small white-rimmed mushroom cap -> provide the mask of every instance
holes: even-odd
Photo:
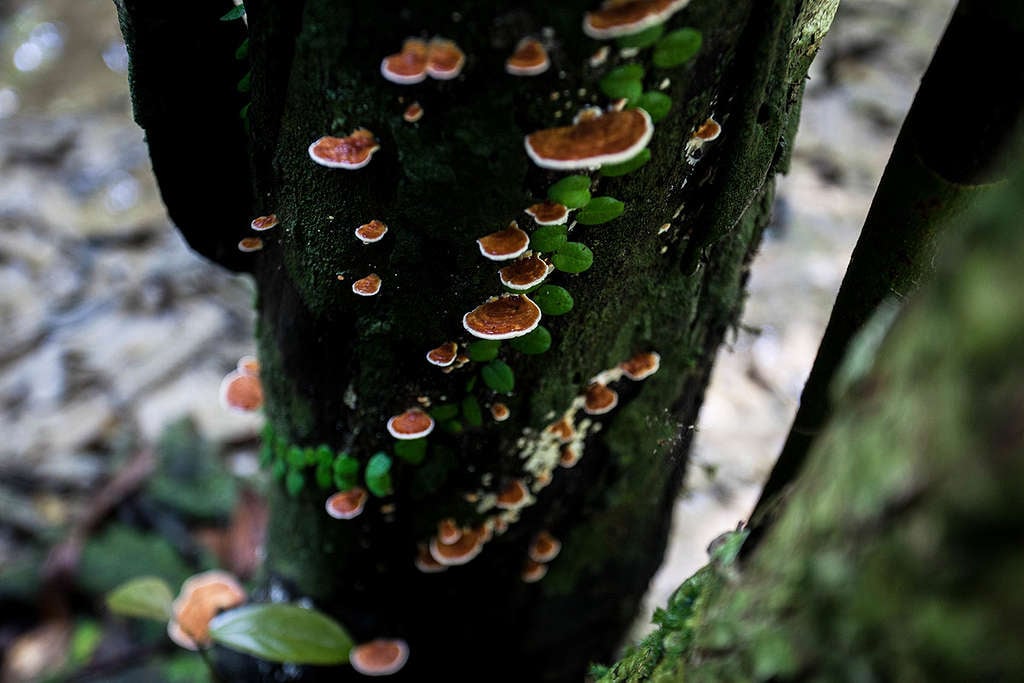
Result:
[[[212,570],[193,575],[183,583],[179,594],[172,604],[172,617],[168,624],[168,635],[176,644],[187,649],[194,650],[210,645],[209,623],[220,611],[238,606],[246,601],[246,593],[237,580],[225,571]]]
[[[371,273],[365,277],[358,280],[354,281],[351,288],[354,293],[361,296],[374,296],[380,292],[382,284],[381,278],[376,273]]]
[[[527,583],[534,583],[539,581],[544,578],[548,570],[547,564],[537,562],[531,559],[527,559],[521,573],[521,579]]]
[[[613,111],[596,118],[584,120],[571,126],[547,129],[532,133],[524,138],[527,155],[540,167],[558,170],[586,169],[625,161],[633,157],[646,147],[653,133],[654,127],[649,115],[645,110],[639,108],[622,111]]]
[[[584,121],[595,119],[603,115],[605,111],[596,105],[589,105],[580,109],[574,117],[572,121],[574,125]]]
[[[537,328],[541,319],[541,309],[524,294],[506,294],[499,297],[494,297],[463,316],[463,327],[473,335],[483,339],[500,340],[513,338],[525,335]]]
[[[542,530],[534,537],[528,550],[529,557],[536,562],[545,563],[549,562],[555,558],[560,552],[562,545],[560,541],[545,530]]]
[[[695,131],[693,136],[704,142],[712,141],[718,138],[722,132],[722,128],[720,124],[712,118],[708,117]]]
[[[398,639],[377,639],[369,642],[360,644],[352,648],[349,655],[350,663],[355,671],[365,676],[383,676],[395,674],[404,667],[409,655],[409,647],[405,640]]]
[[[565,224],[568,218],[569,212],[568,208],[562,204],[551,200],[533,204],[524,211],[532,217],[537,225],[558,225]]]
[[[492,233],[478,239],[477,242],[482,255],[491,260],[500,261],[513,259],[523,254],[529,246],[529,235],[518,227],[517,221],[511,221],[509,225],[503,230]]]
[[[419,544],[414,564],[419,571],[423,573],[438,573],[446,570],[447,566],[436,561],[430,553],[426,544]]]
[[[260,365],[256,356],[252,355],[245,355],[240,358],[236,364],[236,368],[239,372],[257,377],[259,376]]]
[[[584,34],[597,39],[606,39],[638,33],[652,26],[663,23],[676,12],[682,9],[688,4],[690,0],[629,0],[614,2],[605,2],[601,9],[586,13],[583,25]]]
[[[571,444],[563,444],[560,450],[559,465],[564,468],[569,469],[575,466],[581,458],[581,455],[578,450]]]
[[[346,491],[338,492],[332,495],[326,500],[325,507],[328,515],[336,519],[353,519],[362,513],[368,498],[367,490],[357,486]]]
[[[522,480],[518,479],[510,479],[502,488],[498,493],[495,504],[499,508],[505,510],[514,510],[523,507],[529,503],[530,498],[528,488]]]
[[[432,538],[429,545],[430,554],[434,560],[445,566],[456,566],[466,564],[480,554],[486,539],[484,530],[480,528],[464,529],[462,535],[456,542],[449,544],[444,544],[436,537]]]
[[[245,237],[239,241],[237,246],[239,250],[244,253],[249,253],[262,250],[264,246],[263,240],[259,237]]]
[[[527,290],[541,283],[553,270],[554,266],[540,256],[530,255],[519,259],[499,270],[499,277],[503,285],[514,290]]]
[[[447,342],[429,351],[426,355],[426,359],[432,364],[441,367],[447,367],[452,365],[456,361],[458,354],[458,345],[454,342]]]
[[[461,539],[463,532],[453,518],[444,518],[438,524],[437,538],[443,545],[451,545],[457,542]]]
[[[435,423],[431,416],[419,408],[412,408],[400,414],[390,418],[387,423],[388,432],[395,438],[401,440],[410,440],[424,437],[430,434],[433,430]]]
[[[493,419],[498,422],[502,422],[508,419],[510,415],[510,411],[506,404],[499,402],[497,402],[491,405],[490,410]]]
[[[375,243],[379,241],[384,237],[388,230],[387,224],[375,219],[361,225],[355,229],[354,233],[357,238],[365,244]]]
[[[575,435],[575,430],[571,421],[568,417],[564,417],[557,422],[550,424],[546,429],[558,438],[560,443],[567,443],[572,440]]]
[[[263,404],[263,393],[259,376],[236,369],[227,374],[222,380],[219,391],[219,399],[222,407],[232,412],[247,413],[260,409]]]
[[[584,412],[590,415],[602,415],[607,413],[614,409],[618,403],[618,395],[615,391],[600,383],[595,382],[587,387],[584,399]]]
[[[656,352],[642,352],[635,355],[630,359],[619,364],[619,366],[625,376],[634,381],[639,381],[647,378],[657,372],[660,367],[660,355]]]
[[[460,74],[465,63],[465,55],[455,42],[439,37],[434,37],[428,45],[426,70],[428,75],[439,80],[450,80],[455,78]]]
[[[513,54],[505,61],[505,69],[508,74],[518,76],[533,76],[542,74],[550,68],[550,61],[546,50],[540,42],[533,38],[523,38],[518,44]]]
[[[411,37],[404,42],[401,52],[389,55],[382,60],[380,70],[383,77],[387,80],[396,84],[407,85],[419,83],[425,80],[427,76],[427,59],[428,47],[425,41]]]
[[[413,102],[407,106],[403,113],[403,119],[410,124],[418,121],[424,116],[424,108],[417,102]]]
[[[268,230],[276,226],[278,222],[276,214],[271,214],[264,216],[260,216],[251,220],[251,229],[255,231],[263,231]]]
[[[373,154],[381,148],[372,132],[361,127],[346,137],[323,136],[309,146],[308,153],[312,160],[325,167],[355,170],[366,166],[370,161]]]

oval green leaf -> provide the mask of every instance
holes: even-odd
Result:
[[[213,641],[225,647],[269,661],[316,665],[334,665],[347,663],[353,641],[340,624],[321,612],[288,604],[252,604],[221,613],[212,619],[209,626],[210,635]]]
[[[438,422],[443,422],[457,417],[459,410],[458,406],[451,404],[443,404],[435,407],[429,411],[434,420]]]
[[[245,9],[243,5],[237,5],[220,17],[220,21],[233,21],[242,18],[245,14]]]
[[[652,61],[658,68],[671,68],[682,64],[695,56],[700,49],[702,42],[702,33],[695,28],[684,28],[672,32],[666,35],[657,42],[653,54]]]
[[[584,207],[590,200],[590,177],[583,175],[570,175],[553,184],[548,190],[548,198],[553,201],[561,203],[571,209]]]
[[[467,348],[467,354],[472,361],[481,362],[492,360],[497,357],[500,347],[500,341],[496,340],[478,340],[469,344]],[[442,419],[435,415],[434,415],[435,419]],[[531,237],[531,243],[533,242]]]
[[[514,374],[511,368],[505,362],[495,359],[481,369],[481,376],[486,385],[494,391],[501,393],[509,393],[513,391],[514,387]]]
[[[107,595],[106,602],[111,612],[123,616],[165,621],[171,616],[172,590],[162,578],[151,576],[134,578],[122,584]]]
[[[672,101],[670,97],[664,93],[659,91],[648,91],[643,93],[635,103],[636,106],[645,109],[651,117],[652,121],[656,123],[662,120],[667,115],[670,110],[672,105]]]
[[[580,273],[585,271],[591,267],[593,263],[593,252],[585,245],[581,243],[569,242],[560,251],[553,255],[552,262],[557,269],[563,272],[570,273]]]
[[[544,326],[539,326],[528,334],[511,340],[510,345],[516,350],[528,355],[534,355],[543,353],[550,348],[552,341],[550,333]]]
[[[562,287],[555,285],[544,285],[537,290],[531,295],[531,299],[541,308],[543,314],[555,316],[569,312],[574,307],[574,301],[570,293]]]
[[[481,409],[478,401],[473,395],[467,395],[462,402],[462,414],[466,422],[471,426],[478,427],[483,424],[483,419]]]
[[[639,97],[643,91],[642,81],[644,74],[643,66],[636,64],[628,64],[612,70],[599,81],[599,88],[607,96],[611,98],[625,98],[631,101]]]
[[[427,442],[426,438],[418,438],[420,439],[402,440],[396,440],[393,449],[396,456],[409,463],[415,465],[421,464],[425,457],[427,449]]]
[[[610,177],[615,177],[625,175],[642,167],[651,159],[651,153],[649,148],[644,148],[641,152],[629,160],[616,164],[607,164],[601,167],[601,174]]]
[[[549,225],[540,227],[531,235],[530,242],[531,248],[539,252],[554,252],[561,248],[567,241],[567,229],[565,225]]]
[[[285,482],[285,486],[288,493],[291,497],[296,497],[301,491],[304,485],[304,479],[302,471],[298,469],[290,469],[287,474]]]
[[[617,45],[620,49],[642,49],[648,47],[653,44],[663,35],[665,23],[660,23],[649,27],[637,33],[618,37],[616,41]]]
[[[602,196],[594,198],[577,216],[577,221],[584,225],[597,225],[613,220],[622,214],[624,210],[624,202],[611,197]],[[567,244],[556,255],[562,254],[569,245]],[[556,260],[555,265],[561,270],[565,270],[560,267]],[[578,270],[566,272],[583,272]],[[589,264],[585,267],[589,268]]]

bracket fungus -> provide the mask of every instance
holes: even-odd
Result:
[[[541,563],[546,563],[552,561],[559,553],[561,549],[561,542],[547,531],[542,529],[534,538],[528,550],[528,554],[531,560]]]
[[[429,351],[426,355],[426,359],[432,364],[441,367],[447,367],[452,365],[456,361],[458,354],[458,345],[454,342],[447,342]]]
[[[550,68],[550,61],[546,50],[542,44],[534,38],[523,38],[518,44],[513,54],[505,61],[505,69],[508,74],[518,76],[533,76],[545,73]]]
[[[585,392],[584,403],[584,412],[590,415],[602,415],[607,413],[614,409],[618,403],[618,395],[615,391],[600,383],[595,382],[588,386]]]
[[[398,639],[375,639],[375,640],[360,644],[352,648],[349,653],[350,663],[355,671],[365,676],[383,676],[395,674],[404,667],[409,655],[409,647],[405,640]]]
[[[493,419],[497,422],[502,422],[506,420],[510,417],[510,411],[506,404],[499,402],[497,402],[491,405],[490,410]]]
[[[433,431],[435,424],[434,419],[420,408],[412,408],[400,414],[390,418],[387,423],[387,431],[395,438],[401,440],[410,440],[425,437]]]
[[[512,479],[497,493],[496,505],[499,509],[508,510],[515,510],[524,507],[530,503],[530,496],[529,491],[524,482],[518,479]]]
[[[547,565],[535,561],[531,559],[527,559],[521,573],[521,579],[527,583],[534,583],[539,581],[544,578],[548,570]]]
[[[369,496],[367,491],[361,487],[356,486],[346,491],[338,492],[327,498],[325,505],[326,511],[333,519],[353,519],[362,513]]]
[[[705,143],[716,140],[722,134],[722,126],[716,121],[710,117],[697,127],[687,142],[686,147],[686,151],[687,155],[691,155],[700,150]]]
[[[278,222],[276,214],[271,214],[264,216],[260,216],[251,220],[251,229],[255,231],[263,231],[268,230],[276,226]]]
[[[222,379],[219,390],[219,399],[222,407],[232,412],[247,413],[255,411],[261,408],[263,403],[263,394],[261,382],[258,376],[246,370],[236,369],[229,373]]]
[[[183,583],[178,596],[172,603],[172,617],[168,624],[167,632],[172,641],[186,649],[197,650],[210,644],[209,623],[220,611],[235,607],[245,602],[247,593],[233,576],[223,571],[211,570],[192,576]]]
[[[675,13],[689,4],[689,0],[606,0],[599,10],[586,13],[583,24],[584,33],[594,39],[606,39],[635,34],[653,26],[664,23]]]
[[[380,70],[383,77],[387,80],[396,84],[407,85],[419,83],[425,80],[427,76],[426,68],[428,47],[425,41],[413,37],[404,41],[401,52],[386,56],[382,61]]]
[[[645,379],[657,372],[660,367],[660,355],[656,352],[643,352],[635,355],[631,358],[619,364],[619,368],[622,370],[624,375],[631,380],[638,381]]]
[[[258,237],[245,237],[239,241],[237,246],[239,250],[244,253],[249,253],[262,250],[264,246],[263,240]]]
[[[356,294],[362,296],[373,296],[379,293],[382,285],[381,278],[375,273],[371,273],[365,277],[357,280],[352,285],[352,291]]]
[[[240,358],[237,363],[236,368],[239,372],[256,377],[258,377],[260,368],[259,362],[256,356],[250,355],[245,355]]]
[[[525,147],[528,155],[539,167],[557,170],[589,169],[606,164],[620,163],[630,159],[646,147],[653,133],[654,127],[651,118],[645,110],[637,108],[623,111],[611,111],[599,117],[582,120],[571,126],[546,129],[529,134],[525,139]]]
[[[582,457],[578,450],[570,444],[564,444],[559,451],[559,458],[558,465],[569,470],[576,465]]]
[[[544,259],[536,255],[530,255],[519,259],[509,265],[499,269],[499,277],[503,285],[514,290],[527,290],[543,282],[546,277],[553,271],[554,266]]]
[[[355,229],[355,236],[365,244],[375,243],[379,241],[384,237],[388,230],[387,224],[375,219],[362,225]]]
[[[437,539],[444,545],[451,545],[459,541],[463,535],[463,531],[457,524],[453,518],[445,518],[438,523]]]
[[[537,328],[541,319],[541,309],[524,294],[506,294],[499,297],[494,297],[463,316],[463,327],[473,335],[482,339],[501,340],[523,336]]]
[[[524,211],[533,218],[536,224],[541,226],[550,225],[561,225],[567,222],[569,211],[566,205],[550,200],[544,202],[533,204]]]
[[[420,120],[424,114],[424,108],[417,102],[413,102],[407,106],[403,113],[403,120],[409,123],[414,123]]]
[[[432,538],[429,545],[429,551],[432,558],[440,564],[446,566],[456,566],[466,564],[479,555],[486,540],[485,533],[482,529],[464,529],[462,534],[456,542],[447,544],[436,537]]]
[[[517,221],[511,221],[505,229],[487,235],[476,240],[482,255],[491,260],[500,261],[513,259],[523,254],[529,246],[529,235],[518,227]]]
[[[441,37],[435,37],[428,44],[426,70],[428,75],[439,80],[450,80],[455,78],[460,74],[465,63],[465,55],[455,42]]]
[[[310,156],[313,161],[325,167],[355,170],[366,166],[370,161],[373,154],[381,148],[372,131],[360,127],[347,137],[340,137],[325,136],[318,139],[309,146],[308,151]]]

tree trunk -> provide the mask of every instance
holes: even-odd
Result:
[[[668,30],[691,25],[704,34],[699,55],[680,67],[658,68],[647,49],[627,59],[614,48],[605,64],[589,63],[599,44],[583,35],[579,22],[592,2],[463,2],[454,4],[248,0],[247,5],[251,85],[248,191],[224,197],[230,207],[255,196],[246,218],[210,222],[175,207],[195,180],[173,150],[181,145],[180,121],[206,105],[183,97],[192,76],[177,69],[174,55],[151,52],[171,13],[183,31],[202,34],[225,8],[198,1],[165,6],[118,0],[131,60],[136,117],[147,130],[158,178],[178,227],[204,254],[253,273],[258,288],[258,345],[268,424],[267,463],[275,472],[266,573],[269,599],[307,599],[338,618],[358,641],[397,636],[408,641],[412,656],[400,676],[414,681],[442,673],[452,680],[579,680],[589,662],[610,657],[662,557],[694,423],[717,346],[740,311],[746,268],[770,214],[773,176],[788,160],[806,69],[834,13],[836,0],[695,1],[671,19]],[[502,290],[495,263],[482,257],[475,240],[517,219],[531,233],[535,226],[522,212],[563,175],[533,166],[522,148],[525,133],[565,124],[586,104],[607,105],[597,81],[627,61],[644,65],[644,90],[668,93],[674,105],[654,130],[649,164],[621,178],[590,171],[592,193],[622,199],[626,212],[605,225],[573,226],[568,237],[594,251],[593,267],[578,276],[556,271],[547,282],[567,288],[575,302],[571,312],[542,319],[554,342],[546,353],[526,354],[503,342],[498,357],[514,371],[514,390],[497,394],[487,381],[488,361],[471,362],[447,374],[424,360],[425,352],[445,342],[470,343],[461,316]],[[398,51],[407,36],[452,38],[468,56],[462,77],[401,86],[381,78],[381,57]],[[333,463],[347,453],[364,470],[377,452],[371,469],[392,463],[362,515],[343,522],[324,513]],[[413,562],[446,517],[467,528],[487,527],[494,536],[473,561],[440,573],[421,573]],[[660,371],[644,381],[615,380],[619,406],[600,416],[584,415],[579,398],[593,378],[639,352],[660,353]],[[365,169],[325,169],[310,160],[306,147],[323,135],[346,136],[359,127],[371,130],[381,146]],[[388,418],[428,402],[438,419],[421,464],[388,434]],[[526,34],[543,39],[553,62],[546,74],[523,79],[505,74],[502,63]],[[539,583],[521,578],[531,540],[543,529],[563,542]],[[241,260],[231,251],[253,216],[275,213],[281,223],[263,236],[265,247]],[[577,466],[558,467],[564,449],[547,428],[565,416],[574,425]],[[528,505],[516,511],[495,507],[495,493],[516,480],[529,487]],[[690,155],[686,146],[696,128],[711,115],[723,126],[723,136]],[[211,63],[207,72],[231,74],[223,44],[194,44]],[[363,245],[352,230],[375,218],[390,226],[382,242]],[[372,272],[383,280],[378,296],[357,297],[350,285]],[[219,167],[240,167],[238,146],[226,144],[212,155]],[[417,124],[403,121],[403,109],[417,100],[426,113]],[[487,406],[507,403],[509,420],[491,421]],[[309,670],[302,678],[338,680],[339,672]],[[164,88],[155,112],[145,93]],[[230,129],[222,110],[210,120]]]

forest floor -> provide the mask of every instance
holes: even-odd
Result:
[[[0,683],[36,680],[46,671],[79,669],[77,680],[122,680],[110,669],[89,669],[100,648],[129,665],[151,655],[164,656],[163,679],[196,680],[192,660],[170,655],[159,634],[148,634],[143,654],[107,636],[93,601],[120,580],[156,566],[169,577],[187,574],[192,566],[215,563],[245,574],[253,570],[262,509],[256,459],[260,418],[227,414],[217,404],[219,382],[240,356],[253,352],[252,286],[246,278],[230,275],[192,255],[168,222],[151,174],[142,132],[132,123],[126,83],[127,60],[110,0],[17,0],[0,6],[0,325],[0,651],[5,653]],[[904,115],[955,0],[843,0],[837,20],[812,68],[791,173],[781,180],[774,222],[753,265],[743,320],[721,352],[700,419],[686,491],[677,505],[672,543],[635,628],[642,633],[655,606],[705,561],[708,541],[746,517],[784,439],[854,242]],[[44,583],[75,575],[77,583],[58,600],[36,603]],[[212,470],[182,454],[190,443],[205,443],[222,455]],[[200,496],[175,496],[175,484],[198,473],[209,484]],[[155,466],[151,452],[163,433],[166,452],[179,453],[175,466]],[[148,491],[145,504],[112,505],[140,486]],[[115,510],[102,528],[89,524]]]

